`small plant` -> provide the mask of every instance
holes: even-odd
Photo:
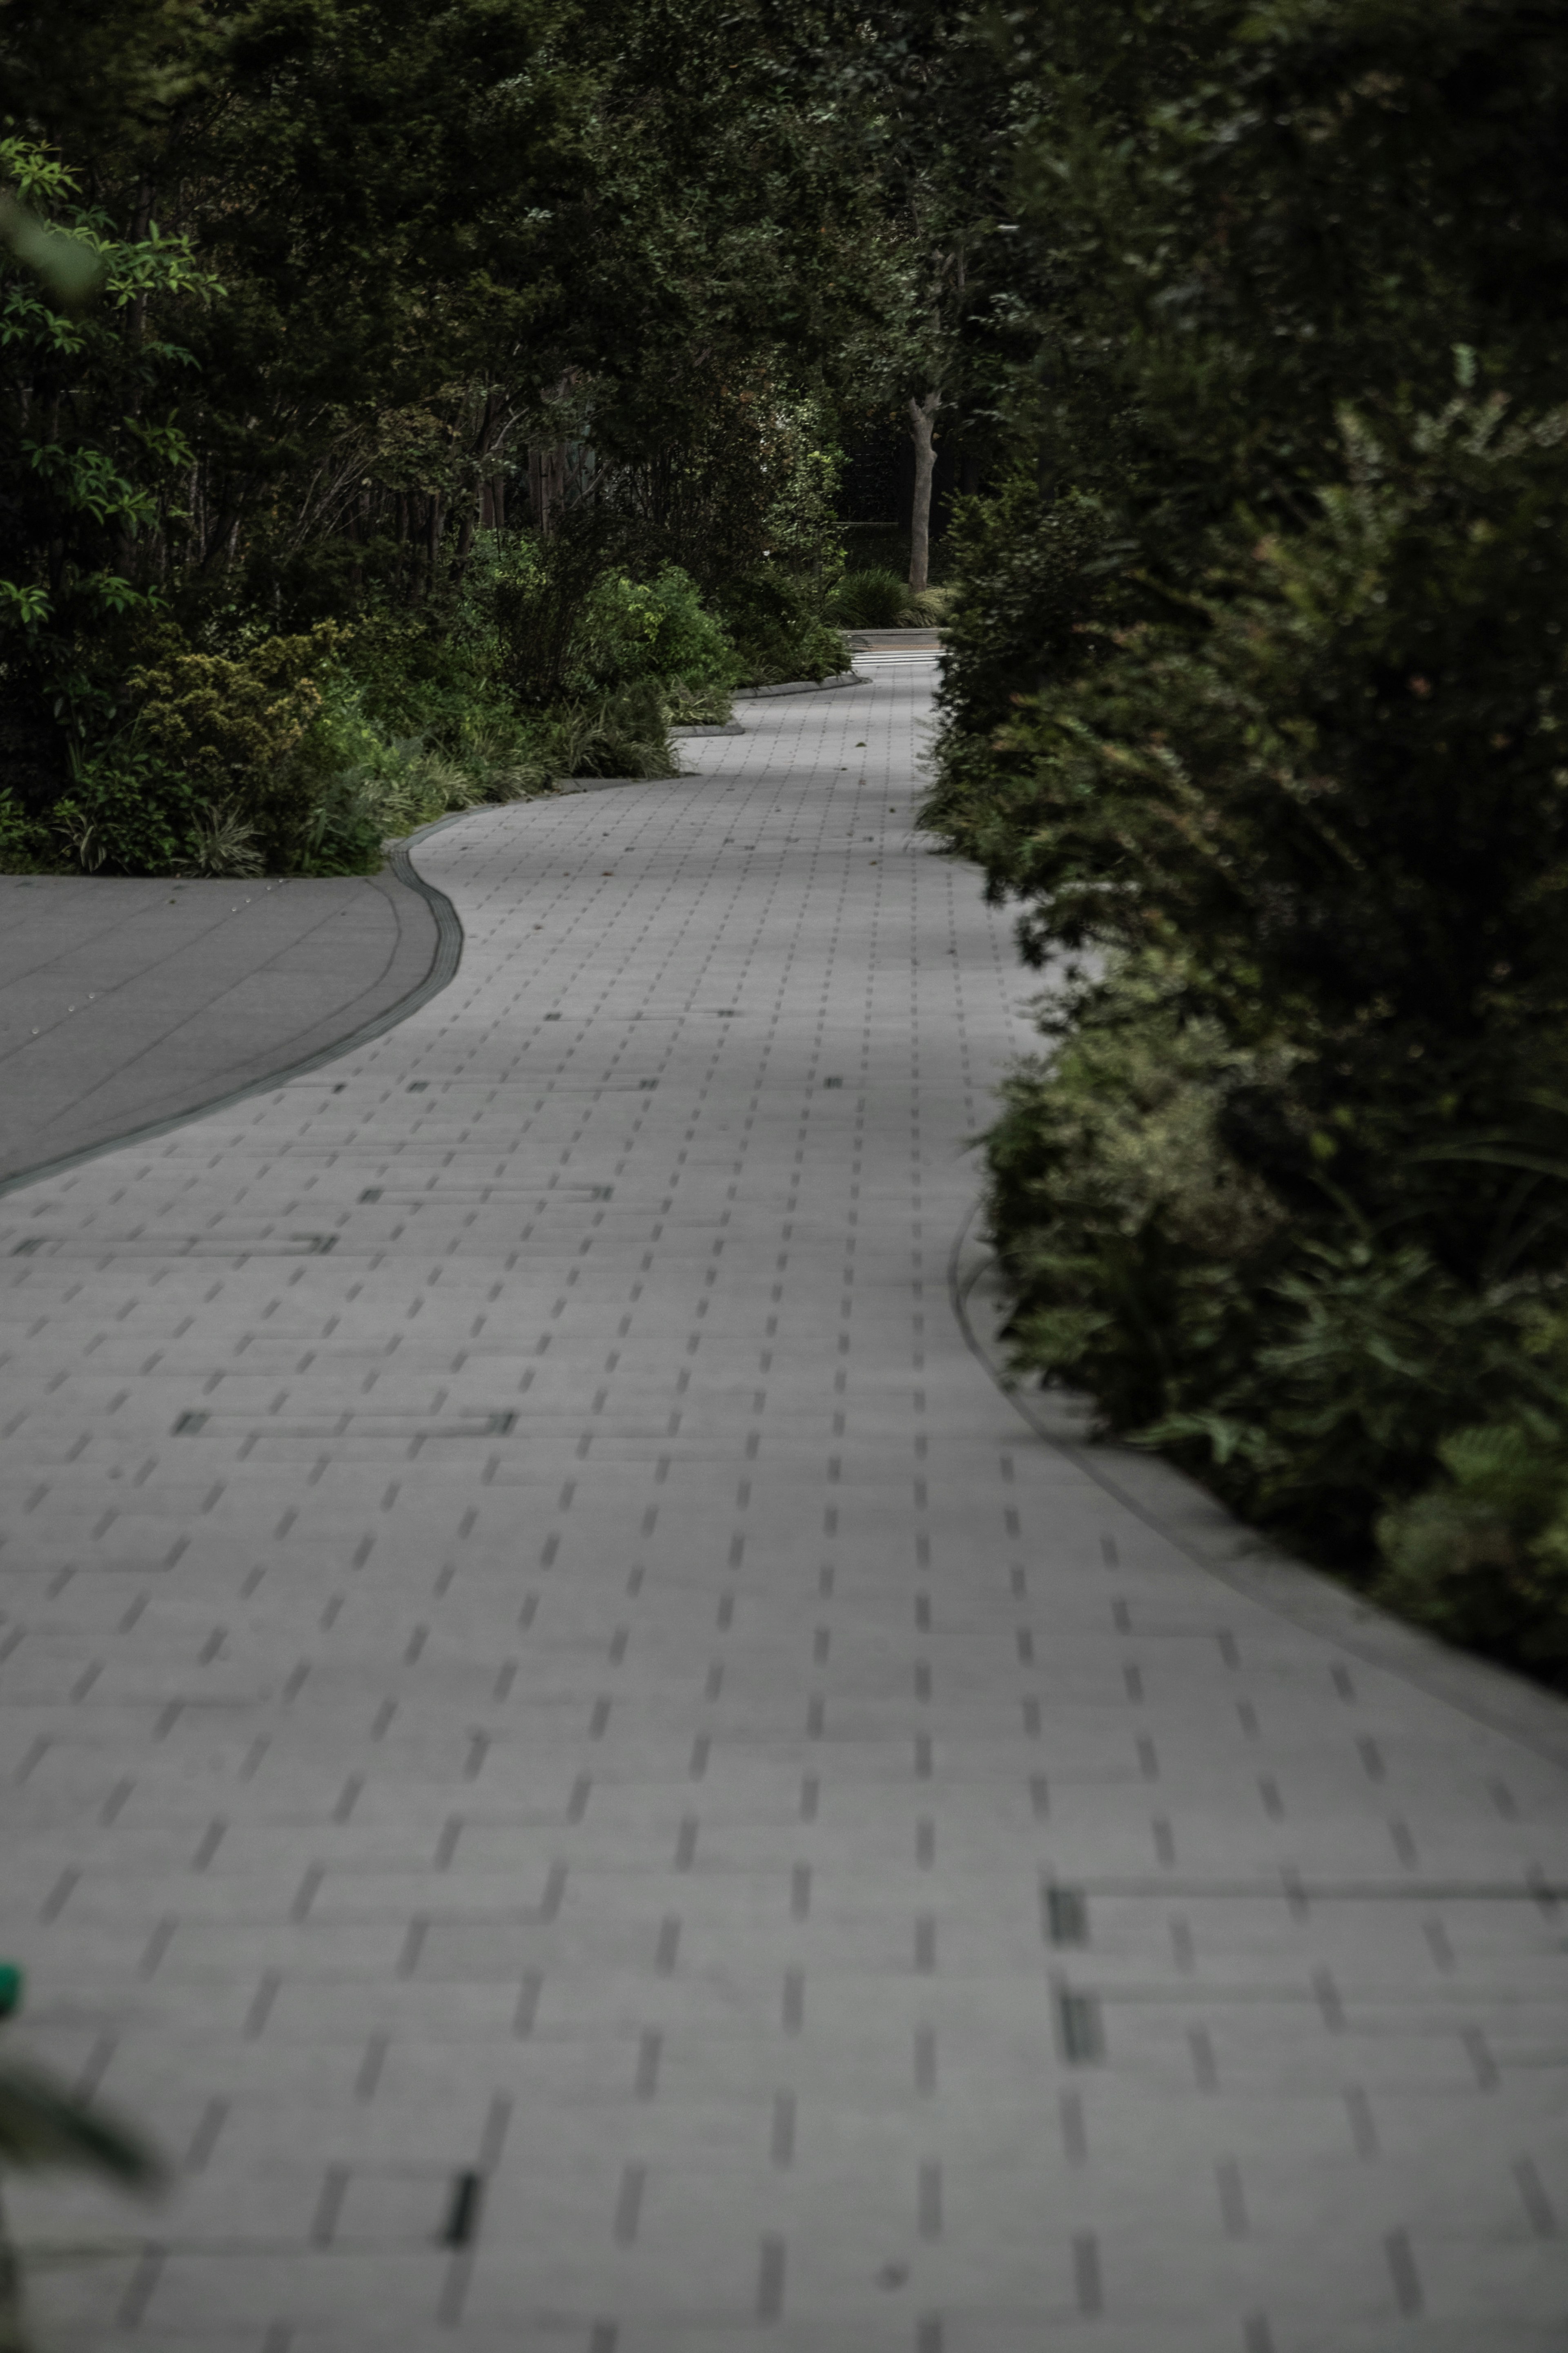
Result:
[[[933,586],[910,596],[905,619],[908,624],[927,627],[938,627],[944,623],[956,604],[956,592],[952,587]]]
[[[909,625],[911,594],[907,581],[892,567],[877,565],[846,573],[833,593],[830,604],[831,617],[842,627],[856,628],[892,628]]]
[[[666,710],[657,682],[646,680],[597,701],[553,714],[549,726],[541,731],[540,750],[550,762],[551,773],[558,776],[668,777],[679,772],[669,737]]]
[[[163,2186],[167,2175],[163,2160],[140,2133],[92,2102],[83,2101],[46,2070],[10,2059],[0,2061],[0,2167],[22,2170],[65,2168],[94,2172],[123,2189],[152,2194]],[[20,2262],[0,2215],[0,2353],[28,2353]],[[0,1964],[0,2019],[13,2014],[21,2003],[22,1974],[13,1964]]]
[[[1536,1409],[1502,1421],[1457,1430],[1436,1449],[1445,1475],[1418,1496],[1383,1514],[1376,1533],[1384,1565],[1373,1597],[1448,1641],[1529,1667],[1559,1683],[1568,1683],[1568,1455],[1563,1418]]]
[[[256,846],[255,828],[231,802],[209,806],[194,822],[188,865],[184,871],[194,878],[251,879],[263,873],[263,862]]]
[[[850,649],[839,628],[823,616],[815,594],[806,583],[782,568],[770,566],[729,580],[712,597],[737,649],[743,682],[755,687],[788,681],[818,681],[839,674],[850,668]]]

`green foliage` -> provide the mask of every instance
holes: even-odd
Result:
[[[814,11],[756,5],[721,16],[699,0],[585,10],[574,0],[466,0],[433,15],[411,0],[259,0],[237,13],[123,0],[66,22],[42,0],[11,0],[0,24],[0,71],[29,131],[0,142],[0,680],[14,720],[0,744],[7,784],[27,820],[69,792],[62,723],[79,757],[129,778],[122,736],[179,756],[138,721],[126,681],[150,619],[170,617],[194,658],[245,664],[259,638],[293,639],[324,618],[353,620],[368,723],[455,760],[476,735],[512,738],[569,702],[600,707],[642,680],[712,709],[746,670],[697,591],[771,563],[830,586],[837,459],[828,392],[848,321],[867,325],[871,277],[859,251],[871,188],[858,134],[822,102],[844,36]],[[351,843],[311,734],[272,771],[271,802],[288,784],[299,806],[256,808],[258,769],[224,777],[149,858],[363,860],[369,837]],[[606,528],[566,529],[533,569],[486,554],[487,538],[516,551],[533,454],[590,438],[580,501]],[[107,806],[91,818],[108,871],[136,852]],[[825,646],[803,613],[785,669],[809,668]],[[54,833],[11,852],[48,860]]]
[[[34,826],[35,858],[82,871],[126,874],[166,874],[183,871],[196,852],[197,829],[206,807],[202,796],[186,776],[130,729],[92,751],[75,756],[70,787]]]
[[[1019,895],[1029,956],[1113,950],[1123,961],[1067,1004],[1058,1061],[1019,1074],[991,1144],[994,1223],[1020,1293],[1014,1330],[1023,1364],[1094,1392],[1109,1425],[1175,1451],[1247,1514],[1363,1577],[1381,1514],[1391,1566],[1378,1590],[1462,1638],[1540,1665],[1555,1641],[1536,1620],[1560,1592],[1521,1536],[1520,1583],[1480,1597],[1486,1561],[1474,1491],[1450,1482],[1401,1515],[1431,1478],[1447,1434],[1506,1411],[1554,1406],[1525,1339],[1540,1285],[1556,1282],[1568,1240],[1568,948],[1557,902],[1568,879],[1568,767],[1563,759],[1562,599],[1568,557],[1568,418],[1506,419],[1501,404],[1462,392],[1439,414],[1373,433],[1347,411],[1345,480],[1322,489],[1317,517],[1291,533],[1243,530],[1215,543],[1208,575],[1157,619],[1087,626],[1090,651],[1062,681],[1025,698],[944,784],[949,834],[984,860],[994,890]]]
[[[192,356],[184,345],[151,328],[150,319],[177,311],[191,317],[219,290],[212,273],[199,267],[185,238],[163,237],[154,224],[134,237],[118,237],[107,213],[83,204],[79,177],[43,143],[15,132],[0,138],[0,177],[16,193],[6,199],[22,229],[0,244],[0,512],[6,519],[0,575],[0,680],[14,698],[46,691],[80,736],[96,711],[113,702],[82,655],[95,633],[151,602],[137,544],[172,516],[174,490],[192,451],[171,410]],[[68,248],[91,264],[72,297],[99,289],[91,307],[61,307],[60,257]]]
[[[827,604],[831,619],[844,628],[877,628],[900,627],[908,620],[911,600],[907,580],[891,567],[872,565],[847,571],[837,584]]]
[[[668,737],[668,709],[658,681],[644,678],[598,698],[550,714],[535,736],[538,754],[553,777],[598,776],[653,777],[672,776],[679,772]]]
[[[131,674],[129,683],[140,701],[133,733],[212,807],[232,809],[252,828],[260,856],[271,871],[288,871],[299,862],[302,842],[313,831],[325,748],[318,729],[322,700],[318,674],[336,650],[340,632],[326,623],[306,636],[263,638],[233,657],[193,651],[176,641]]]
[[[195,647],[169,624],[142,634],[140,660],[122,681],[125,718],[112,737],[74,756],[69,789],[37,814],[12,796],[0,802],[0,861],[13,870],[247,876],[261,872],[358,873],[375,870],[385,840],[458,809],[545,792],[555,778],[575,776],[665,776],[678,772],[669,730],[673,722],[727,717],[739,658],[687,575],[668,565],[649,584],[602,570],[589,577],[568,649],[567,691],[548,702],[519,702],[508,670],[512,646],[495,620],[508,583],[533,583],[547,566],[528,541],[488,552],[435,632],[405,616],[381,614],[351,639],[332,622],[287,638],[231,628],[225,651]]]
[[[56,861],[59,851],[46,825],[24,807],[13,791],[0,791],[0,871],[16,873],[47,871]]]
[[[163,2165],[144,2137],[94,2104],[79,2100],[44,2069],[9,2059],[0,2065],[0,2164],[27,2169],[66,2167],[95,2170],[123,2186],[145,2190],[159,2188],[166,2177]]]
[[[1230,542],[1204,589],[1181,601],[1174,619],[1120,630],[1080,676],[1026,702],[996,736],[999,765],[965,817],[964,836],[999,887],[1026,899],[1023,935],[1032,956],[1097,944],[1158,947],[1181,964],[1187,1000],[1244,1044],[1286,1029],[1297,1047],[1287,1080],[1237,1092],[1226,1112],[1230,1147],[1305,1215],[1352,1214],[1365,1229],[1413,1239],[1462,1279],[1483,1282],[1556,1260],[1568,1211],[1568,937],[1558,907],[1568,881],[1568,765],[1563,765],[1564,641],[1556,617],[1568,585],[1568,417],[1502,425],[1498,405],[1466,398],[1380,442],[1347,414],[1348,481],[1323,491],[1319,518],[1299,533]]]
[[[705,364],[682,388],[689,408],[684,424],[672,413],[661,428],[666,438],[651,449],[624,448],[616,441],[616,423],[603,386],[584,414],[584,431],[608,442],[601,465],[601,508],[620,536],[621,551],[641,577],[652,577],[664,564],[679,561],[708,595],[729,579],[773,563],[812,583],[820,596],[829,589],[842,564],[836,509],[842,455],[830,438],[820,402],[791,396],[765,366],[753,364],[725,376]]]
[[[1107,496],[1164,579],[1184,583],[1204,567],[1205,532],[1244,502],[1269,529],[1300,521],[1347,398],[1378,417],[1407,385],[1438,382],[1456,341],[1476,350],[1483,380],[1505,384],[1519,402],[1543,406],[1561,397],[1563,322],[1554,290],[1568,255],[1568,203],[1552,163],[1568,111],[1568,35],[1560,17],[1524,0],[1437,0],[1425,8],[1350,0],[1255,8],[1246,0],[1150,0],[1130,19],[1081,0],[1012,15],[998,37],[1029,117],[1016,153],[1006,288],[994,309],[1007,361],[1004,403],[1045,483]]]
[[[496,639],[499,673],[509,695],[524,709],[545,710],[590,681],[593,653],[603,634],[594,628],[594,617],[605,617],[605,582],[616,534],[615,522],[593,507],[583,507],[565,517],[549,540],[528,535],[494,548],[482,577],[489,619]]]
[[[797,680],[818,681],[842,673],[850,668],[850,650],[840,630],[821,615],[813,587],[779,568],[771,566],[725,582],[711,598],[736,648],[744,684],[759,686]]]
[[[1018,1369],[1091,1393],[1107,1430],[1172,1451],[1256,1523],[1277,1529],[1341,1570],[1365,1578],[1372,1525],[1394,1499],[1414,1496],[1430,1478],[1446,1432],[1485,1415],[1568,1408],[1568,1351],[1544,1352],[1540,1284],[1521,1282],[1479,1291],[1454,1280],[1419,1246],[1347,1234],[1343,1221],[1295,1214],[1226,1145],[1226,1106],[1235,1092],[1288,1079],[1292,1047],[1237,1048],[1215,1020],[1186,1011],[1181,976],[1165,958],[1121,963],[1048,1017],[1061,1042],[1056,1056],[1019,1069],[1004,1086],[1005,1114],[987,1138],[989,1216],[1016,1299],[1008,1336]]]
[[[946,552],[956,591],[947,625],[946,662],[941,699],[948,754],[973,735],[984,738],[1012,716],[1016,700],[1076,679],[1102,649],[1101,627],[1125,611],[1127,592],[1120,578],[1131,548],[1099,500],[1077,492],[1044,501],[1032,476],[1016,470],[990,497],[958,501],[949,531]]]
[[[585,615],[584,664],[595,685],[612,688],[642,679],[679,681],[687,686],[727,688],[738,682],[738,659],[720,620],[702,602],[694,581],[679,565],[665,565],[652,580],[641,583],[616,572],[603,575]]]
[[[1519,1662],[1568,1686],[1568,1420],[1559,1402],[1568,1392],[1568,1353],[1560,1317],[1554,1324],[1558,1409],[1525,1409],[1510,1420],[1492,1420],[1456,1430],[1436,1450],[1446,1475],[1419,1495],[1383,1514],[1376,1528],[1384,1567],[1372,1588],[1374,1598],[1442,1637],[1509,1662]]]
[[[990,1143],[993,1225],[1019,1293],[1013,1335],[1025,1366],[1092,1390],[1108,1426],[1173,1451],[1246,1512],[1364,1582],[1382,1531],[1381,1597],[1450,1635],[1542,1670],[1565,1653],[1557,1530],[1568,1356],[1551,1342],[1568,1248],[1568,808],[1563,614],[1568,592],[1568,416],[1557,408],[1568,352],[1557,286],[1568,245],[1568,207],[1549,165],[1568,112],[1568,32],[1522,0],[1412,11],[1365,0],[1254,10],[1242,0],[1152,0],[1132,20],[1068,0],[994,28],[1028,114],[988,351],[1019,467],[997,496],[961,511],[933,822],[1021,909],[1020,941],[1031,961],[1083,960],[1056,1017],[1057,1057],[1018,1073]]]

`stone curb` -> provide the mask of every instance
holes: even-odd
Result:
[[[791,681],[752,689],[741,689],[734,691],[733,700],[747,700],[823,691],[857,686],[872,682],[852,670],[830,677],[820,681]]]

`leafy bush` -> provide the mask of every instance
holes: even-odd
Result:
[[[49,837],[47,828],[38,818],[26,809],[11,790],[0,791],[0,872],[25,873],[49,871],[58,859],[58,846]]]
[[[1447,1629],[1536,1663],[1550,1652],[1553,1586],[1528,1514],[1509,1523],[1518,1578],[1482,1597],[1485,1565],[1504,1558],[1458,1433],[1527,1413],[1563,1416],[1568,1356],[1550,1377],[1531,1338],[1568,1245],[1568,807],[1562,611],[1568,585],[1568,413],[1515,421],[1466,388],[1438,415],[1371,431],[1344,416],[1346,473],[1300,532],[1223,538],[1206,583],[1156,618],[1079,621],[1062,676],[962,742],[936,798],[950,836],[984,859],[994,893],[1020,896],[1027,954],[1112,955],[1054,1015],[1059,1053],[1016,1074],[990,1145],[993,1224],[1018,1293],[1013,1332],[1021,1365],[1091,1390],[1109,1426],[1174,1452],[1248,1515],[1364,1581],[1380,1524],[1389,1565],[1378,1590]]]
[[[1031,473],[1009,475],[991,497],[957,500],[946,541],[952,586],[941,706],[950,751],[966,735],[985,736],[1013,716],[1016,700],[1069,683],[1101,651],[1103,640],[1095,625],[1123,616],[1128,602],[1121,579],[1132,545],[1099,500],[1075,491],[1045,501]]]
[[[1568,1685],[1568,1415],[1539,1409],[1452,1431],[1436,1448],[1446,1476],[1417,1496],[1384,1514],[1376,1530],[1385,1567],[1372,1588],[1374,1598],[1443,1637],[1510,1662],[1520,1662]],[[1558,1397],[1568,1395],[1567,1361],[1558,1366]],[[1555,1323],[1556,1354],[1563,1357],[1563,1325]]]
[[[0,693],[10,705],[31,703],[40,691],[81,745],[112,712],[116,696],[102,677],[101,638],[127,614],[150,614],[157,601],[139,543],[164,519],[175,484],[188,476],[194,450],[169,412],[193,355],[167,332],[174,317],[193,324],[219,290],[215,275],[198,266],[188,239],[150,228],[140,238],[121,238],[109,213],[85,201],[81,179],[50,148],[16,132],[8,119],[0,130],[0,182],[20,232],[0,239],[0,512],[5,522],[0,557]]]
[[[92,753],[74,757],[72,785],[38,822],[36,839],[54,849],[53,864],[63,862],[87,872],[157,874],[182,871],[195,853],[205,801],[200,788],[173,763],[129,732]]]
[[[744,683],[756,686],[796,680],[818,681],[842,673],[852,665],[849,647],[840,631],[821,616],[813,590],[788,572],[772,566],[729,581],[713,593],[712,601],[737,650]]]
[[[585,683],[609,691],[642,679],[679,681],[685,686],[729,688],[739,682],[741,663],[720,619],[704,606],[695,583],[680,566],[666,564],[652,581],[638,582],[613,570],[600,576],[583,619],[581,646],[575,656]]]
[[[744,668],[719,616],[706,607],[693,580],[680,566],[667,563],[649,579],[635,578],[615,561],[620,528],[616,517],[589,509],[574,511],[549,541],[526,534],[488,548],[478,570],[464,626],[476,670],[502,687],[515,706],[528,712],[604,695],[647,680],[719,692],[739,683]]]
[[[130,677],[140,701],[132,734],[209,806],[232,810],[252,829],[258,854],[271,871],[289,871],[299,864],[306,843],[320,847],[331,825],[321,815],[323,786],[332,765],[331,735],[319,725],[322,706],[320,675],[337,651],[341,632],[329,622],[302,636],[264,638],[229,656],[192,650],[174,637]]]
[[[668,736],[667,707],[658,682],[645,679],[593,701],[562,708],[539,728],[534,739],[536,752],[553,777],[590,776],[661,777],[679,773]]]
[[[833,592],[828,607],[832,619],[841,627],[852,628],[894,628],[905,623],[910,603],[910,592],[907,580],[889,566],[871,565],[847,572]]]
[[[830,618],[844,628],[872,628],[933,626],[944,620],[953,606],[953,591],[948,587],[932,587],[912,594],[905,578],[889,565],[867,565],[846,573],[826,601]]]
[[[1008,1337],[1018,1369],[1091,1393],[1106,1429],[1173,1452],[1242,1512],[1363,1581],[1371,1571],[1373,1524],[1430,1482],[1447,1433],[1489,1414],[1551,1407],[1558,1369],[1542,1358],[1540,1284],[1526,1282],[1478,1290],[1455,1281],[1419,1246],[1382,1241],[1354,1229],[1325,1191],[1316,1220],[1294,1211],[1227,1146],[1226,1112],[1232,1093],[1288,1077],[1290,1048],[1237,1049],[1212,1018],[1185,1011],[1179,974],[1166,959],[1121,963],[1046,1017],[1062,1043],[1054,1058],[1023,1067],[1004,1086],[1005,1114],[987,1138],[989,1219],[1015,1297]]]
[[[994,889],[1025,899],[1022,937],[1032,956],[1093,944],[1162,948],[1180,970],[1186,1002],[1243,1049],[1288,1035],[1289,1063],[1226,1098],[1228,1147],[1302,1216],[1358,1218],[1368,1231],[1416,1243],[1460,1281],[1484,1283],[1559,1260],[1568,1220],[1568,776],[1560,737],[1567,709],[1561,611],[1568,598],[1568,412],[1506,427],[1500,403],[1465,398],[1380,440],[1346,415],[1348,482],[1322,491],[1318,519],[1298,533],[1229,543],[1205,592],[1182,600],[1176,619],[1101,632],[1098,660],[1025,703],[994,733],[990,771],[971,752],[969,798],[942,809],[951,835],[984,859]]]
[[[956,849],[984,862],[994,859],[999,831],[1010,821],[997,805],[1030,756],[1028,746],[1009,731],[1029,699],[1070,684],[1109,649],[1108,623],[1127,615],[1130,600],[1123,577],[1130,549],[1098,501],[1075,493],[1045,504],[1033,480],[1020,473],[1005,481],[994,496],[957,501],[947,544],[954,575],[944,620],[944,656],[934,788],[926,804],[926,821]]]
[[[8,796],[0,804],[0,860],[13,870],[244,876],[264,871],[335,874],[374,871],[385,839],[478,803],[506,801],[547,790],[553,777],[577,776],[665,776],[679,773],[669,733],[672,721],[726,718],[736,660],[729,641],[684,575],[669,567],[646,588],[616,575],[597,576],[598,614],[579,638],[617,684],[595,686],[586,659],[572,672],[579,691],[547,706],[520,709],[501,681],[506,640],[486,622],[488,582],[453,609],[451,630],[438,642],[383,615],[353,641],[331,622],[291,638],[232,633],[224,651],[195,648],[169,623],[142,636],[142,661],[129,673],[129,717],[105,743],[75,757],[70,789],[40,812]],[[665,661],[684,663],[689,676],[663,676]]]

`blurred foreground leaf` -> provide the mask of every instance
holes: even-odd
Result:
[[[0,2165],[25,2169],[62,2167],[99,2171],[124,2187],[152,2191],[162,2185],[166,2172],[162,2159],[140,2133],[96,2105],[79,2099],[45,2072],[21,2062],[0,2063]]]
[[[105,271],[101,256],[82,239],[48,225],[7,194],[0,193],[0,241],[18,261],[37,272],[59,303],[72,309],[86,301],[100,285]]]

